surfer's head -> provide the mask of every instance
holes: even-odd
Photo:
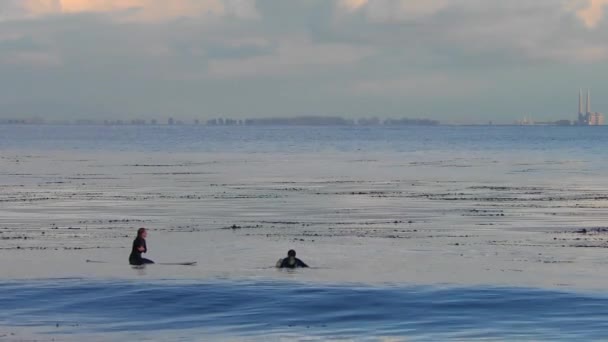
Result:
[[[137,237],[142,238],[144,238],[144,240],[147,236],[147,231],[146,229],[142,227],[143,228],[139,228],[137,232]]]
[[[292,249],[290,250],[289,250],[287,254],[289,256],[287,257],[295,258],[296,256],[296,251]]]

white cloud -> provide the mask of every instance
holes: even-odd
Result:
[[[338,8],[344,9],[349,12],[358,11],[363,11],[370,20],[379,22],[402,21],[421,18],[435,14],[440,11],[445,9],[454,8],[470,9],[474,6],[483,7],[498,7],[497,2],[472,0],[338,0]],[[596,28],[604,18],[608,0],[552,0],[554,8],[563,8],[573,13],[590,29]],[[520,2],[516,0],[515,5],[522,6]]]
[[[258,16],[254,0],[19,0],[24,12],[30,15],[37,16],[52,14],[62,14],[92,12],[117,12],[132,11],[130,18],[150,20],[159,20],[180,17],[198,17],[204,15],[226,15],[244,18],[254,18]]]
[[[353,11],[358,9],[368,4],[368,0],[338,0],[338,5],[348,10]]]
[[[13,101],[43,98],[57,104],[77,102],[83,108],[98,107],[103,104],[120,113],[124,106],[145,113],[176,108],[176,113],[197,113],[203,108],[215,113],[243,108],[273,115],[288,114],[299,103],[306,112],[306,94],[315,99],[316,112],[341,114],[391,111],[382,105],[389,102],[395,112],[402,106],[415,106],[425,94],[434,93],[442,101],[475,101],[481,88],[490,99],[497,88],[511,92],[551,77],[575,88],[592,84],[566,77],[586,68],[595,70],[585,77],[601,79],[601,70],[608,69],[608,35],[602,24],[606,0],[112,0],[0,0],[0,18],[11,18],[0,23],[0,106]],[[458,103],[444,103],[438,110],[458,112]],[[33,90],[26,97],[15,85]],[[488,107],[483,110],[500,113],[505,109]],[[519,80],[504,80],[518,73]],[[425,101],[430,113],[435,104]]]
[[[597,27],[599,23],[603,20],[605,14],[606,6],[608,6],[608,0],[585,0],[585,4],[581,7],[576,12],[578,16],[584,23],[588,28],[593,28]]]
[[[359,10],[364,11],[368,18],[373,21],[378,22],[401,21],[422,18],[426,16],[432,15],[443,9],[447,8],[452,3],[448,0],[397,0],[340,0],[338,3],[339,7],[344,8],[349,11],[355,11]]]
[[[13,52],[0,55],[0,64],[4,64],[17,66],[38,67],[48,68],[49,67],[58,67],[62,65],[61,59],[56,55],[52,53],[45,52],[29,51],[21,51],[17,52]]]
[[[322,72],[328,68],[347,68],[351,67],[364,58],[372,54],[374,50],[364,47],[359,47],[346,44],[315,44],[308,39],[303,37],[297,38],[292,37],[281,42],[274,54],[241,59],[213,60],[209,62],[209,74],[214,77],[226,78],[264,76],[286,76],[295,74],[308,73],[312,71]]]
[[[455,77],[453,75],[438,73],[429,73],[425,74],[418,74],[400,78],[373,80],[362,80],[352,85],[348,90],[359,96],[364,95],[381,96],[386,97],[403,95],[425,98],[436,97],[437,90],[441,89],[442,96],[463,97],[474,95],[478,91],[487,85],[487,82],[469,77]]]

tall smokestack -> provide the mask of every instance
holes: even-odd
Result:
[[[582,88],[580,88],[579,91],[579,107],[578,112],[579,114],[583,114],[583,101]]]
[[[586,109],[586,113],[591,113],[591,96],[590,89],[588,89],[587,94],[587,100]]]

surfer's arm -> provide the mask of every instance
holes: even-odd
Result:
[[[297,259],[298,265],[298,267],[307,268],[309,268],[309,266],[305,263],[299,259]]]
[[[147,251],[147,247],[145,241],[141,240],[143,241],[140,241],[138,247],[137,245],[137,250],[141,253],[146,253]]]

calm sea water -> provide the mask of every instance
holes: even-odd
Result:
[[[235,340],[248,339],[284,339],[321,340],[342,339],[400,341],[475,340],[606,340],[608,328],[608,297],[601,295],[580,294],[527,289],[501,288],[365,287],[351,285],[321,286],[313,284],[295,283],[222,281],[201,283],[179,283],[164,281],[144,283],[70,280],[59,281],[13,282],[0,284],[0,325],[35,328],[51,337],[57,335],[59,340],[103,333],[103,340],[119,340],[130,334],[138,339],[197,340],[231,338]]]
[[[329,339],[434,341],[440,340],[606,340],[608,336],[608,297],[605,293],[564,291],[525,288],[408,286],[397,284],[386,286],[339,284],[334,285],[249,279],[174,281],[112,281],[100,279],[31,280],[5,280],[0,283],[0,339],[22,339],[23,329],[34,335],[33,339],[166,340],[244,339],[265,340],[325,340]],[[355,153],[408,153],[453,155],[463,157],[490,157],[500,153],[512,156],[547,156],[558,159],[606,161],[608,138],[608,127],[373,127],[248,127],[142,126],[101,127],[85,126],[0,126],[0,152],[6,155],[32,151],[43,155],[45,151],[114,152],[195,152],[268,154]]]
[[[224,127],[189,126],[24,126],[0,125],[0,149],[29,149],[135,151],[235,152],[290,152],[353,151],[372,152],[392,151],[397,152],[445,151],[557,151],[579,155],[604,155],[608,141],[608,126],[588,127],[527,126],[403,127],[392,128],[388,127]]]

